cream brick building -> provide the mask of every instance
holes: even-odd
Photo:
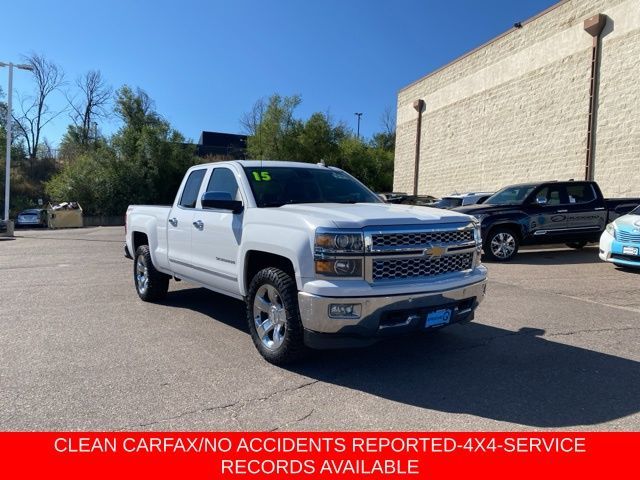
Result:
[[[512,183],[555,179],[584,179],[589,119],[593,37],[585,31],[584,20],[599,14],[606,15],[606,23],[600,35],[600,65],[597,80],[593,158],[593,175],[607,196],[640,196],[640,0],[565,0],[464,56],[402,89],[398,96],[394,191],[413,192],[418,111],[413,106],[415,100],[423,99],[418,186],[419,194],[445,195],[456,191],[495,190]]]

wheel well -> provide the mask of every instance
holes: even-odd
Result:
[[[274,267],[279,269],[290,275],[295,282],[295,270],[293,264],[290,259],[282,256],[270,253],[258,251],[248,251],[245,260],[245,269],[244,281],[245,291],[248,290],[249,284],[255,275],[262,269],[270,267]]]
[[[146,234],[142,232],[133,232],[133,238],[132,236],[133,246],[133,252],[130,253],[135,256],[135,252],[136,252],[138,247],[142,245],[149,245],[148,238]]]
[[[522,240],[522,233],[518,225],[510,223],[506,223],[502,224],[493,225],[489,230],[487,236],[483,241],[486,241],[491,234],[497,229],[501,228],[509,230],[514,234],[519,242]]]

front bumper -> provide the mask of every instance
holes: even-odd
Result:
[[[629,267],[640,268],[640,256],[624,254],[624,247],[631,247],[640,248],[640,244],[625,242],[621,242],[617,240],[605,230],[601,237],[599,245],[599,256],[601,260],[623,266]]]
[[[364,297],[325,297],[303,292],[298,293],[298,299],[302,321],[305,331],[305,341],[311,348],[334,348],[358,346],[371,344],[383,337],[421,330],[425,330],[426,315],[431,311],[446,308],[451,309],[452,314],[449,323],[463,322],[472,320],[476,308],[484,298],[486,287],[486,278],[473,284],[441,292],[418,293],[399,295]],[[360,304],[359,318],[329,318],[329,308],[330,304]]]

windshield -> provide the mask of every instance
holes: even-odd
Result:
[[[274,167],[265,166],[261,167],[248,167],[244,168],[258,207],[277,207],[287,204],[316,203],[381,203],[380,198],[345,172],[328,168]]]
[[[462,205],[463,201],[461,198],[449,197],[445,197],[435,202],[435,206],[439,207],[440,208],[454,208]]]
[[[640,205],[639,205],[633,209],[633,210],[628,213],[631,215],[640,215]]]
[[[520,205],[536,187],[535,185],[520,185],[516,186],[507,187],[499,191],[484,201],[483,204],[500,205]]]

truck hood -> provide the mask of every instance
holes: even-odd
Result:
[[[317,224],[322,223],[328,225],[332,223],[338,228],[360,228],[370,226],[406,225],[430,223],[452,223],[469,222],[469,216],[452,211],[426,207],[396,204],[378,203],[361,203],[351,204],[330,203],[326,204],[304,204],[286,205],[277,209],[279,211],[303,216]]]
[[[517,210],[521,205],[499,205],[481,204],[476,205],[472,205],[461,207],[456,207],[451,211],[470,215],[489,214],[500,213],[500,212]]]

